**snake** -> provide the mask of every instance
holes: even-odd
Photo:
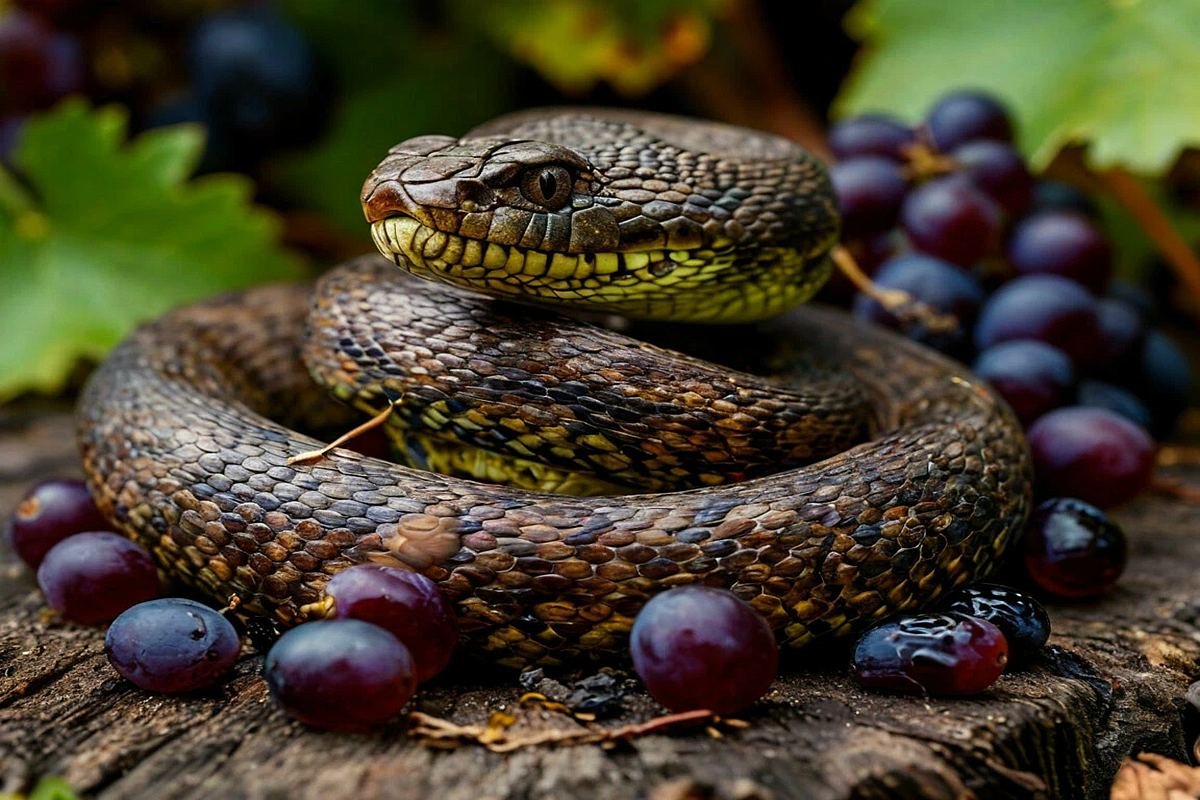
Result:
[[[1032,491],[1031,463],[1021,426],[1003,400],[959,363],[892,331],[858,322],[843,311],[805,303],[828,278],[840,223],[835,191],[820,160],[786,138],[729,124],[641,111],[566,107],[515,112],[460,136],[425,135],[395,145],[366,179],[360,201],[379,253],[350,260],[312,284],[276,284],[230,293],[179,308],[138,328],[92,373],[77,403],[78,436],[89,487],[113,526],[149,550],[162,570],[191,588],[283,629],[330,613],[325,583],[341,569],[368,562],[418,572],[434,580],[456,611],[464,644],[492,663],[519,668],[628,656],[628,634],[639,609],[659,592],[694,583],[725,588],[757,610],[787,648],[851,634],[898,614],[927,608],[956,586],[983,578],[1003,562],[1027,517]],[[393,454],[382,459],[342,447],[304,457],[366,413],[385,413]]]

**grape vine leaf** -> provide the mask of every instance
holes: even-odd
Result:
[[[932,101],[950,89],[967,86],[989,90],[1011,105],[1019,122],[1019,143],[1037,169],[1045,167],[1066,144],[1088,143],[1088,165],[1099,171],[1118,166],[1146,175],[1162,175],[1185,146],[1200,144],[1200,61],[1200,4],[1192,0],[978,0],[942,4],[925,0],[860,0],[847,17],[847,30],[865,46],[834,107],[834,117],[869,111],[888,111],[916,123]]]
[[[127,118],[116,105],[92,110],[81,100],[68,100],[49,112],[28,119],[12,157],[13,172],[0,167],[0,315],[6,334],[0,338],[0,403],[26,391],[59,391],[79,359],[100,359],[138,323],[179,305],[216,292],[276,279],[294,279],[304,273],[301,260],[278,245],[280,223],[272,213],[250,203],[253,187],[243,176],[215,175],[187,181],[203,150],[203,131],[192,124],[146,131],[126,143]]]

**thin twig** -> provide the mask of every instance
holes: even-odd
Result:
[[[334,441],[325,445],[320,448],[289,457],[286,462],[289,465],[313,461],[323,457],[334,449],[382,424],[390,417],[398,402],[389,400],[388,406],[374,417],[335,439]]]
[[[919,324],[931,332],[938,333],[952,332],[958,328],[959,322],[955,315],[942,313],[924,303],[917,301],[909,292],[879,286],[863,271],[847,248],[841,244],[832,250],[832,259],[840,271],[865,295],[876,301],[888,312],[903,322]]]

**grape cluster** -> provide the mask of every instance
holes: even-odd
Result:
[[[1185,355],[1166,335],[1152,327],[1153,310],[1134,288],[1113,279],[1113,248],[1088,197],[1070,186],[1036,179],[1012,143],[1014,126],[1007,110],[999,101],[979,91],[956,91],[937,101],[916,130],[884,115],[864,115],[836,124],[830,132],[830,145],[839,159],[830,172],[844,215],[845,245],[880,287],[902,290],[922,305],[958,319],[958,327],[949,332],[894,314],[863,293],[854,299],[854,313],[862,319],[904,330],[907,335],[964,361],[1006,399],[1029,432],[1042,497],[1072,496],[1104,508],[1119,505],[1139,494],[1151,481],[1157,436],[1168,434],[1188,401],[1195,380]]]

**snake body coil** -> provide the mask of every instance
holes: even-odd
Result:
[[[772,318],[754,334],[775,374],[764,377],[722,368],[545,311],[482,297],[469,289],[540,304],[684,321],[747,321],[775,315],[811,295],[825,277],[838,224],[828,180],[808,155],[779,138],[709,123],[628,112],[595,113],[569,109],[505,117],[463,138],[421,137],[396,147],[364,186],[364,207],[380,250],[407,271],[451,286],[415,280],[380,258],[363,258],[330,272],[318,287],[267,287],[183,308],[138,330],[94,373],[77,411],[85,468],[100,506],[121,530],[151,550],[162,568],[223,602],[236,594],[246,609],[291,625],[318,611],[328,576],[354,563],[375,562],[418,570],[437,581],[458,610],[464,634],[503,664],[560,663],[586,653],[621,650],[637,609],[655,592],[692,581],[728,587],[764,615],[785,645],[853,631],[888,615],[925,605],[952,586],[987,574],[1018,532],[1029,507],[1031,469],[1020,427],[1003,403],[956,364],[887,332],[860,327],[837,312],[802,307]],[[363,409],[401,398],[393,422],[407,462],[452,473],[445,475],[336,450],[316,463],[288,463],[320,442],[285,426],[316,430],[351,424],[313,379]],[[478,482],[461,476],[506,477],[510,487]],[[600,497],[564,496],[520,487],[541,487]]]

